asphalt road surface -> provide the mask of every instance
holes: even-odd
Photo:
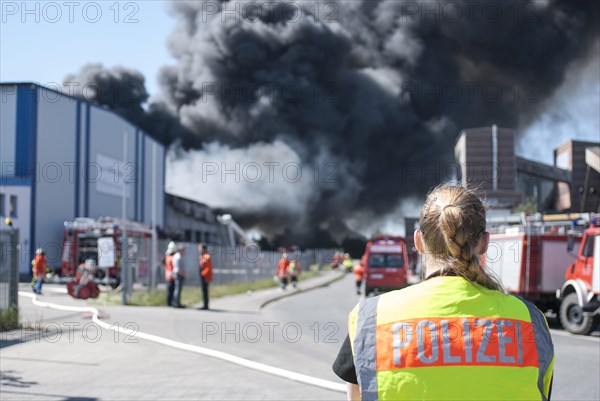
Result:
[[[559,328],[558,324],[551,319],[550,323],[555,347],[556,362],[552,396],[552,400],[600,400],[600,332],[596,331],[590,336],[575,336]],[[328,287],[282,300],[267,307],[262,314],[273,319],[298,321],[307,333],[311,333],[311,328],[317,321],[322,325],[326,322],[331,322],[340,329],[332,338],[336,341],[342,341],[347,333],[346,324],[346,318],[348,313],[359,299],[353,293],[353,281],[349,277]],[[321,360],[315,360],[315,371],[326,371],[337,352],[339,344],[321,341],[312,344],[308,337],[299,347],[299,351],[308,353],[319,352],[323,355]]]
[[[44,399],[57,400],[193,399],[344,400],[345,394],[290,381],[214,359],[173,349],[144,341],[130,341],[105,330],[100,332],[100,338],[90,322],[77,314],[39,309],[29,305],[29,300],[21,298],[22,310],[32,321],[63,327],[61,337],[50,333],[45,339],[32,332],[2,343],[1,355],[0,400]],[[352,275],[348,275],[336,283],[271,303],[259,313],[248,312],[241,307],[207,311],[188,309],[117,307],[102,308],[108,316],[104,320],[179,341],[222,351],[281,368],[333,381],[340,381],[331,370],[331,365],[347,333],[346,322],[347,314],[360,299],[355,293]],[[556,358],[553,400],[600,400],[600,338],[598,332],[588,337],[574,336],[553,328]],[[45,300],[52,302],[75,302],[66,297],[47,295]],[[66,327],[74,327],[73,335],[67,335]]]

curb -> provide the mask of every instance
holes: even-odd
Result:
[[[319,288],[325,287],[331,284],[340,280],[346,276],[346,273],[341,273],[341,271],[339,275],[323,283],[308,288],[302,289],[292,292],[285,293],[276,296],[263,302],[263,303],[259,305],[259,311],[268,305],[279,300]]]

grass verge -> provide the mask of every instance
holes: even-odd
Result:
[[[6,309],[0,310],[0,332],[13,330],[18,329],[21,327],[19,319],[19,313],[18,306],[13,304]]]
[[[270,288],[277,287],[279,283],[270,278],[253,281],[227,284],[221,284],[211,285],[209,291],[211,299]],[[164,306],[166,303],[166,290],[162,289],[156,289],[151,291],[134,291],[128,301],[128,305],[135,306]],[[182,305],[191,305],[201,302],[202,298],[202,294],[200,288],[195,286],[184,286],[181,298]],[[101,293],[94,303],[102,305],[121,305],[121,293]],[[305,280],[322,274],[317,270],[311,270],[302,273],[300,280]]]

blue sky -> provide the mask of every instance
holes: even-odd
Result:
[[[27,2],[1,0],[0,5],[1,14],[0,35],[0,81],[32,81],[45,84],[62,81],[66,74],[78,72],[83,65],[90,62],[100,62],[109,67],[119,65],[136,69],[142,72],[146,78],[146,86],[151,95],[157,93],[158,87],[156,78],[160,67],[174,62],[167,49],[166,41],[175,24],[175,19],[168,15],[166,1],[72,1],[73,5],[65,5],[64,1],[50,2],[33,1]]]

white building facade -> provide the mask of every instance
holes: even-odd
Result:
[[[64,221],[71,221],[76,217],[123,217],[124,210],[127,219],[150,225],[163,226],[165,213],[165,147],[134,125],[107,108],[31,83],[1,83],[0,88],[0,212],[2,219],[10,218],[14,227],[20,229],[19,271],[22,276],[31,271],[30,263],[36,248],[44,248],[50,266],[60,268]]]

